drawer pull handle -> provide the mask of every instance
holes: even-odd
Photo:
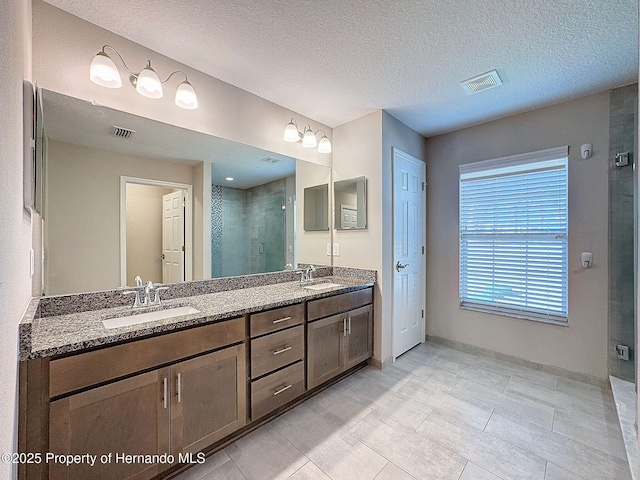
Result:
[[[286,317],[279,319],[275,320],[271,323],[276,324],[289,320],[291,320],[292,317],[288,316],[290,317]]]
[[[167,402],[168,400],[168,380],[165,376],[163,379],[163,407],[165,410],[168,406]]]
[[[283,353],[292,349],[292,347],[290,346],[279,350],[274,351],[273,354],[273,355],[277,355]]]
[[[291,388],[292,388],[292,384],[290,384],[274,392],[273,396],[275,396]]]
[[[181,402],[181,398],[182,380],[181,373],[178,373],[177,376],[177,400],[179,404]]]

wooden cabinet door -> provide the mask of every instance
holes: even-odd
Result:
[[[246,424],[247,414],[246,404],[247,400],[245,345],[241,344],[175,364],[171,368],[172,384],[171,419],[171,432],[172,452],[177,458],[180,453],[195,453],[228,435]]]
[[[345,353],[346,358],[345,363],[345,370],[350,368],[368,359],[372,354],[372,329],[371,306],[367,305],[350,311],[346,313],[347,319],[347,335],[345,339],[346,344]]]
[[[168,398],[164,401],[164,378],[168,379],[169,368],[164,368],[135,376],[51,402],[50,407],[49,449],[51,453],[80,455],[87,454],[97,455],[98,459],[93,467],[85,462],[67,467],[59,463],[49,463],[49,480],[119,480],[130,479],[140,480],[152,478],[170,465],[116,462],[115,454],[158,455],[169,453],[169,432],[170,412]],[[111,461],[104,463],[100,462],[100,456],[112,454]]]
[[[341,314],[328,317],[308,324],[307,336],[308,348],[307,380],[309,389],[313,388],[321,384],[340,373],[344,370],[344,361],[343,342],[342,338],[346,335],[346,328],[345,315]]]

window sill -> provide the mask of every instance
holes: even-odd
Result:
[[[555,325],[559,326],[568,327],[568,319],[565,317],[551,317],[540,314],[516,311],[517,310],[507,311],[509,310],[496,309],[492,307],[473,304],[460,304],[459,308],[462,310],[467,310],[482,313],[484,313],[532,321],[540,323]]]

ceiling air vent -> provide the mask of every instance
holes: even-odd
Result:
[[[117,126],[113,126],[112,134],[117,137],[124,138],[129,138],[136,132],[133,130]]]
[[[262,159],[260,161],[268,164],[272,164],[276,163],[280,161],[279,159],[275,158],[269,156]]]
[[[465,80],[460,83],[465,91],[469,94],[474,94],[479,92],[485,90],[499,86],[503,83],[496,70],[492,70],[469,79]]]

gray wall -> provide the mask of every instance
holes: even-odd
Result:
[[[615,167],[615,154],[629,151],[634,164],[637,150],[637,115],[638,83],[612,90],[610,100],[609,180],[609,332],[608,363],[609,373],[631,382],[635,382],[635,362],[634,281],[634,173],[632,164],[622,167]],[[631,356],[629,361],[619,360],[614,352],[617,344],[630,346]]]
[[[525,359],[542,364],[559,367],[603,379],[607,378],[608,232],[608,189],[609,91],[431,138],[427,142],[427,333]],[[552,325],[459,309],[459,273],[458,168],[460,164],[538,150],[569,144],[569,318],[567,327]],[[588,250],[594,254],[594,267],[586,270],[581,267],[579,254]],[[594,153],[590,160],[581,160],[580,145],[587,142],[593,143]]]
[[[2,252],[0,266],[0,375],[3,387],[0,392],[0,452],[17,452],[17,412],[18,398],[17,383],[18,349],[18,324],[29,301],[32,288],[29,263],[29,250],[32,246],[31,217],[23,207],[23,79],[31,79],[30,20],[30,2],[15,0],[7,0],[2,3],[0,19],[0,102],[3,110],[0,119],[0,129],[2,136],[0,144],[0,247]],[[16,477],[16,466],[0,461],[0,478],[9,479]],[[34,222],[40,221],[35,215]]]

